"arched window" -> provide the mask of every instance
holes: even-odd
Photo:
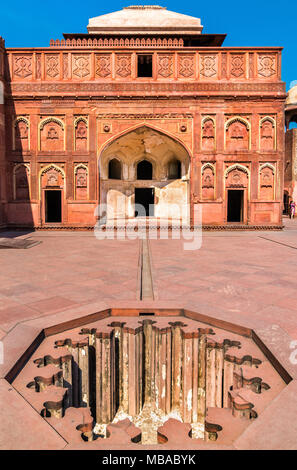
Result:
[[[142,160],[142,161],[138,163],[137,168],[137,179],[140,180],[151,180],[152,178],[153,172],[153,168],[151,163],[150,162],[146,160]]]
[[[108,170],[108,178],[111,179],[121,179],[121,164],[116,158],[113,159],[109,161]]]
[[[180,179],[181,177],[181,162],[175,158],[168,163],[168,179]]]

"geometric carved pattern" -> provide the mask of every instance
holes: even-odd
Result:
[[[201,60],[200,74],[205,77],[209,78],[215,76],[217,73],[217,55],[201,55],[200,62]]]
[[[13,70],[14,76],[16,76],[20,78],[27,78],[31,76],[32,76],[32,57],[30,56],[14,56],[13,65]]]
[[[180,55],[179,58],[179,75],[186,78],[189,78],[194,76],[194,55]]]
[[[73,75],[79,78],[84,78],[90,74],[90,56],[88,55],[81,55],[77,56],[73,56]]]
[[[237,78],[244,76],[245,63],[244,56],[245,55],[232,55],[231,58],[231,76],[233,76]]]
[[[276,57],[272,55],[259,55],[258,58],[258,74],[261,76],[266,77],[264,78],[270,77],[276,74]]]
[[[103,78],[110,77],[111,75],[111,56],[106,54],[101,56],[96,56],[96,75]]]
[[[121,77],[124,78],[130,76],[131,76],[131,56],[129,55],[117,55],[116,58],[116,74]]]
[[[158,55],[158,75],[163,77],[166,78],[171,77],[173,74],[173,56],[171,55]]]
[[[59,76],[60,67],[59,60],[59,56],[57,55],[45,55],[46,61],[46,77],[54,78],[58,78]]]

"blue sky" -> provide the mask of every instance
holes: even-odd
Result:
[[[167,7],[167,9],[201,18],[205,33],[228,33],[224,45],[229,46],[284,46],[282,65],[282,77],[289,88],[291,82],[297,80],[297,46],[296,35],[297,1],[285,2],[274,0],[251,0],[247,1],[231,0],[226,1],[216,0],[202,2],[187,0],[180,1],[168,0],[159,0],[154,3]],[[12,2],[3,2],[0,11],[0,35],[5,39],[7,47],[31,47],[48,46],[50,39],[62,38],[62,33],[86,32],[86,26],[89,18],[121,9],[125,6],[136,4],[154,4],[153,0],[138,2],[134,0],[118,1],[103,3],[93,0],[83,2],[76,0],[55,0],[45,3],[36,0],[24,2],[19,0]]]

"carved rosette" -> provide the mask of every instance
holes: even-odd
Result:
[[[106,54],[100,56],[96,56],[96,76],[103,78],[106,78],[111,77],[111,56]]]
[[[194,55],[192,54],[190,55],[180,55],[179,58],[179,76],[181,76],[187,78],[193,78],[194,76]]]
[[[129,76],[131,76],[131,56],[129,55],[122,55],[120,54],[116,56],[116,74],[118,77],[125,78]]]
[[[173,76],[173,56],[171,55],[159,55],[158,58],[158,76],[160,76],[164,78],[169,78]]]
[[[17,55],[13,56],[13,76],[19,78],[23,79],[26,78],[31,78],[32,76],[32,56],[26,55],[24,55],[20,56]]]

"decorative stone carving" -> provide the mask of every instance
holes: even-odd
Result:
[[[45,189],[46,188],[51,188],[55,187],[59,188],[63,188],[64,184],[64,174],[62,170],[58,166],[54,165],[47,166],[49,167],[44,168],[41,174],[41,187]]]
[[[158,55],[158,75],[162,77],[167,78],[171,77],[173,74],[173,56],[171,55]]]
[[[30,199],[29,188],[29,183],[30,173],[29,166],[26,164],[17,164],[14,169],[13,173],[14,177],[14,199],[17,200],[28,200]]]
[[[227,169],[225,174],[226,180],[226,187],[229,188],[244,188],[248,187],[249,174],[247,168],[241,165],[233,165]]]
[[[240,118],[230,119],[226,124],[226,150],[249,150],[249,130],[248,123],[244,120]]]
[[[275,135],[275,121],[268,117],[267,118],[263,118],[260,122],[260,146],[261,150],[274,150],[275,144],[274,145]]]
[[[207,118],[207,117],[203,119],[202,124],[201,134],[202,136],[202,149],[207,150],[214,150],[215,146],[215,127],[213,118]]]
[[[90,75],[90,56],[88,55],[81,55],[77,56],[73,56],[73,60],[72,73],[74,77],[80,78],[84,78]]]
[[[64,127],[62,121],[56,118],[47,118],[40,123],[40,151],[64,151]]]
[[[16,119],[14,126],[14,150],[22,151],[26,151],[29,150],[29,122],[27,118],[23,117],[20,117]]]
[[[258,55],[258,75],[259,75],[266,78],[270,77],[276,74],[276,57],[273,55]]]
[[[179,75],[183,77],[188,78],[194,77],[194,55],[180,55],[179,58]]]
[[[64,79],[68,79],[69,77],[69,65],[68,54],[63,54],[63,77]]]
[[[131,76],[131,56],[129,55],[120,55],[120,54],[116,56],[116,72],[117,76],[124,78],[130,76]]]
[[[232,55],[231,58],[231,72],[230,70],[231,76],[232,76],[236,78],[244,77],[245,65],[244,58],[245,60],[244,55]]]
[[[88,135],[87,124],[87,120],[84,118],[77,118],[75,121],[75,149],[78,150],[87,150],[87,139]]]
[[[36,54],[36,79],[41,79],[41,54]]]
[[[275,168],[270,164],[265,164],[260,166],[260,194],[259,196],[261,200],[274,200],[274,180]]]
[[[204,77],[211,78],[209,77],[213,77],[218,74],[217,73],[217,56],[215,55],[200,55],[200,74]]]
[[[212,200],[214,199],[215,179],[214,166],[211,164],[207,163],[202,166],[202,195],[202,199],[208,200]]]
[[[59,56],[57,55],[45,55],[46,71],[46,76],[51,78],[52,79],[59,78],[59,73],[60,69],[59,64]]]
[[[75,169],[75,196],[77,200],[86,200],[88,197],[88,169],[86,165],[78,165]]]
[[[13,56],[13,75],[19,78],[27,78],[32,77],[32,58],[33,57],[24,55],[22,56]]]
[[[103,78],[106,78],[111,76],[111,56],[106,54],[101,56],[96,56],[96,75]]]

